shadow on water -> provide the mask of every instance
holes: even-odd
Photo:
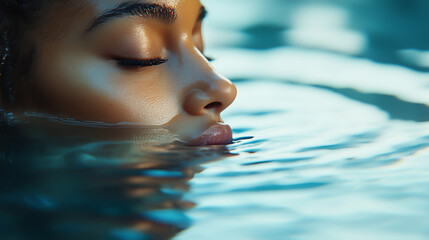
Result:
[[[324,86],[316,86],[318,87],[332,91],[338,93],[347,97],[354,100],[373,105],[384,111],[388,113],[391,119],[400,120],[405,120],[419,122],[425,122],[429,121],[429,108],[427,105],[423,104],[409,102],[402,100],[395,96],[383,94],[375,93],[363,93],[354,89],[348,88],[336,88]]]
[[[361,92],[355,89],[349,88],[338,88],[324,85],[312,84],[306,84],[293,81],[281,80],[285,83],[303,86],[308,86],[328,90],[354,100],[364,103],[372,105],[388,113],[391,119],[419,122],[429,122],[429,106],[425,104],[409,102],[401,99],[396,96],[378,93],[369,93]],[[232,80],[236,83],[242,83],[255,81],[254,79],[248,78],[233,78]],[[273,114],[276,112],[270,111],[265,112],[249,113],[244,113],[250,116],[255,115]],[[243,114],[240,111],[238,114]],[[277,79],[275,82],[279,82]]]
[[[148,130],[131,127],[120,127],[116,128],[98,127],[71,126],[44,121],[21,123],[12,125],[3,123],[0,127],[0,240],[66,239],[117,240],[169,239],[190,226],[191,222],[184,211],[196,205],[183,197],[190,190],[189,180],[193,178],[194,174],[203,171],[201,164],[220,159],[230,154],[225,146],[198,148],[187,147],[177,143],[166,145],[151,145],[145,140],[149,134],[162,135],[159,129]]]

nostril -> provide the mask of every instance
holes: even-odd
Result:
[[[220,102],[213,102],[209,104],[204,107],[206,109],[216,109],[221,107],[222,105],[222,103]]]

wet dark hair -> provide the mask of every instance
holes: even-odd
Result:
[[[34,28],[41,16],[43,10],[51,0],[1,0],[0,5],[0,30],[1,34],[0,41],[0,92],[3,104],[0,108],[7,108],[14,105],[19,91],[28,84],[26,80],[32,64],[34,56],[34,47],[29,45],[28,39],[26,39],[26,34],[30,29]]]

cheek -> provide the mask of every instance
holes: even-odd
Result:
[[[145,71],[129,74],[126,76],[121,76],[119,80],[122,84],[117,88],[121,90],[124,102],[127,107],[129,113],[132,114],[134,119],[138,119],[145,122],[150,125],[162,125],[166,124],[175,117],[181,113],[182,109],[181,92],[179,86],[176,85],[176,82],[161,66]]]
[[[173,79],[168,74],[164,73],[160,67],[131,72],[119,69],[114,63],[104,60],[96,59],[85,56],[77,56],[66,58],[62,58],[57,61],[42,61],[45,65],[39,66],[38,79],[46,101],[45,105],[51,113],[55,113],[84,120],[102,121],[111,123],[118,122],[136,122],[146,125],[163,125],[180,113],[180,97]]]

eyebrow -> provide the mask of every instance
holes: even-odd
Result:
[[[176,10],[173,8],[162,5],[150,3],[128,2],[119,4],[116,8],[107,11],[100,16],[94,19],[89,27],[85,32],[90,32],[100,25],[105,23],[113,19],[118,18],[129,16],[135,16],[139,17],[150,18],[158,20],[166,24],[170,24],[174,23],[177,17]]]

